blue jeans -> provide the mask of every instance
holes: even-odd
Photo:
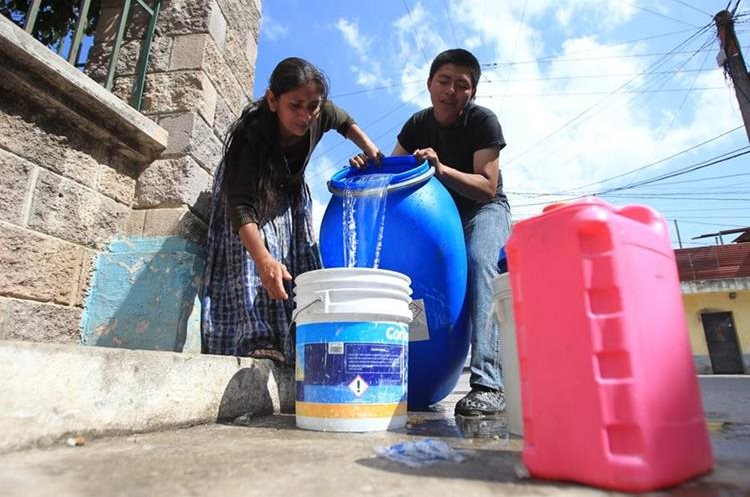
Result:
[[[478,385],[495,389],[502,389],[502,372],[498,326],[493,314],[493,296],[492,281],[499,273],[497,265],[499,251],[505,244],[510,233],[511,223],[510,206],[505,202],[495,200],[489,203],[467,209],[460,213],[465,234],[468,262],[469,293],[468,291],[469,317],[471,337],[470,383],[473,387]]]

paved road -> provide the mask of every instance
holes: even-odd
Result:
[[[517,478],[523,441],[507,437],[504,417],[473,422],[452,416],[453,403],[467,390],[465,377],[455,392],[432,412],[409,413],[409,425],[405,431],[356,434],[320,433],[296,429],[293,416],[284,415],[236,420],[232,425],[208,425],[164,432],[88,440],[83,446],[71,447],[64,445],[0,456],[0,494],[6,497],[26,496],[131,496],[299,496],[467,496],[587,496],[622,495],[582,486]],[[717,457],[717,469],[709,475],[671,490],[650,496],[695,497],[750,496],[750,377],[709,377],[701,380],[708,421]],[[402,442],[422,440],[426,437],[447,442],[467,458],[463,461],[413,468],[377,456],[374,448]]]

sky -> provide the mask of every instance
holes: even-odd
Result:
[[[727,7],[728,0],[387,0],[372,2],[331,0],[265,0],[263,6],[255,81],[255,98],[262,96],[274,65],[287,56],[305,57],[325,72],[331,81],[331,100],[347,111],[387,156],[393,149],[402,124],[415,112],[430,106],[426,85],[431,59],[445,48],[463,47],[475,53],[483,68],[475,102],[497,113],[507,144],[500,154],[500,165],[514,221],[540,214],[545,205],[594,193],[616,206],[639,204],[651,206],[668,220],[673,247],[678,248],[677,225],[683,248],[721,243],[716,237],[692,239],[698,235],[750,226],[750,148],[731,81],[716,62],[721,50],[712,16]],[[330,197],[325,182],[359,150],[332,130],[320,143],[308,164],[307,179],[314,196],[314,215],[318,222]],[[735,27],[742,50],[750,52],[750,4],[739,2]],[[724,235],[724,244],[738,235]]]

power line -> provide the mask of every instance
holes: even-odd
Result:
[[[600,106],[598,109],[593,109],[596,105],[589,109],[591,112],[579,119],[578,124],[580,127],[584,121],[588,121],[596,115],[600,115],[604,108]],[[663,88],[667,81],[667,76],[659,76],[648,82],[652,87]],[[621,99],[619,103],[615,104],[615,108],[619,108],[628,105],[633,105],[637,98],[632,100],[625,99]],[[554,155],[559,162],[559,150],[553,150],[550,146],[550,152],[536,162],[547,160],[547,158]],[[558,165],[558,167],[563,167],[572,162],[585,153],[582,150],[563,163]],[[638,105],[633,107],[633,111],[640,107],[646,107],[653,93],[641,100]],[[681,63],[677,68],[681,69],[685,67],[692,57]],[[647,83],[645,82],[635,88],[645,88]],[[610,95],[601,100],[597,104],[603,103]],[[507,165],[518,157],[515,157],[505,164]],[[631,78],[631,81],[635,81],[636,78]],[[649,69],[646,73],[652,72]],[[624,88],[628,84],[621,86]],[[653,63],[650,67],[654,67]],[[527,149],[524,153],[528,152]]]
[[[701,13],[710,17],[713,17],[713,15],[700,9],[689,4],[681,0],[671,0],[678,3],[695,11]]]
[[[573,188],[571,191],[582,190],[589,187],[603,184],[641,171],[659,164],[663,163],[681,155],[685,154],[719,139],[736,131],[743,128],[743,126],[738,126],[714,137],[692,146],[682,150],[663,158],[617,175]]]
[[[631,53],[633,54],[611,55],[592,56],[582,57],[569,57],[549,56],[521,61],[509,62],[494,62],[481,64],[482,67],[490,68],[501,66],[509,66],[529,64],[569,62],[576,62],[596,60],[627,59],[625,58],[641,58],[670,55],[669,56],[684,54],[695,54],[694,50],[688,50],[680,51],[675,50],[668,52]],[[709,48],[702,48],[699,52],[709,51]],[[705,32],[706,25],[700,30]],[[749,47],[742,47],[746,49]]]
[[[603,195],[615,192],[629,189],[678,176],[724,162],[750,153],[749,146],[745,146],[707,160],[678,170],[673,172],[664,174],[653,178],[643,180],[619,187],[614,187],[598,193],[599,195]]]
[[[640,42],[645,41],[673,36],[679,34],[683,34],[687,32],[693,32],[693,29],[685,29],[681,30],[628,40],[615,42],[611,43],[603,44],[598,47],[584,50],[578,50],[568,53],[568,55],[584,54],[589,53],[600,48],[610,48],[624,45],[631,46]],[[529,63],[554,61],[558,60],[558,55],[549,55],[525,61],[517,62],[513,64],[524,64]],[[486,63],[480,65],[487,67],[503,65],[511,65],[507,63],[498,61],[499,62]]]
[[[737,227],[737,224],[729,224],[709,223],[696,221],[692,221],[684,219],[670,218],[666,219],[678,221],[681,223],[700,225],[711,226],[731,228]]]
[[[477,95],[477,99],[482,98],[486,98],[491,99],[505,97],[546,97],[569,96],[581,96],[604,95],[610,95],[609,91],[596,91],[580,92],[573,91],[569,92],[533,93],[520,93],[505,95],[495,95],[491,94]],[[692,91],[712,91],[721,90],[726,91],[728,87],[722,86],[716,87],[680,88],[644,89],[639,89],[626,90],[619,92],[622,94],[638,94],[661,93],[668,93],[687,92],[688,94]]]
[[[537,146],[550,138],[580,119],[587,115],[602,104],[609,98],[628,86],[637,78],[637,76],[630,79],[615,89],[606,96],[596,102],[565,122],[560,126],[537,141],[525,150],[505,163],[507,165],[530,152],[530,151],[535,150]],[[708,24],[677,45],[669,54],[676,52],[679,48],[698,36],[708,30],[711,24]],[[655,68],[662,63],[661,58],[650,65],[649,69]]]
[[[729,178],[746,176],[750,176],[750,173],[739,173],[737,174],[725,175],[694,179],[690,180],[684,180],[672,182],[662,183],[662,185],[669,186],[679,184],[698,182],[704,182],[713,180],[718,179],[725,179]]]
[[[643,11],[665,18],[682,24],[694,27],[699,27],[687,22],[686,22],[656,11],[641,6],[633,2],[626,0],[620,0],[621,3],[625,3]]]
[[[730,160],[750,153],[750,146],[746,146],[682,168],[675,171],[630,184],[597,192],[572,195],[561,192],[557,194],[553,193],[541,193],[536,195],[541,196],[545,196],[568,197],[558,201],[569,201],[589,196],[599,196],[614,197],[625,195],[615,193],[632,189],[644,185],[685,174]],[[520,204],[513,206],[518,208],[534,206],[545,205],[550,202],[532,202],[534,203]],[[741,201],[750,201],[750,197],[746,199],[738,199]],[[708,198],[700,198],[700,200],[712,200]],[[735,200],[733,199],[716,199],[719,200]],[[639,198],[643,195],[637,195]]]
[[[450,12],[446,0],[443,0],[443,6],[445,10],[446,14],[446,18],[448,19],[449,25],[450,30],[454,44],[455,47],[458,47],[459,45],[454,29],[452,15],[451,17]]]
[[[698,73],[715,71],[715,68],[707,69],[684,69],[664,71],[652,71],[650,72],[642,71],[635,73],[609,73],[591,74],[579,75],[557,76],[540,77],[530,78],[510,78],[504,81],[522,82],[525,81],[541,81],[564,80],[593,79],[603,79],[621,77],[625,77],[649,75],[664,75],[699,72]],[[491,80],[487,81],[491,83],[495,81]]]
[[[664,196],[649,196],[645,197],[641,195],[633,194],[602,194],[596,196],[610,198],[620,198],[625,199],[630,198],[653,199],[673,201],[682,201],[686,200],[699,201],[720,201],[743,202],[750,202],[750,198],[716,198],[700,196],[701,197],[679,197],[679,198]]]
[[[403,3],[408,15],[410,22],[412,26],[412,32],[415,33],[414,36],[418,47],[422,54],[426,65],[429,60],[424,49],[421,44],[420,38],[416,35],[417,31],[417,27],[416,27],[412,17],[411,10],[408,5],[406,0],[403,0]]]
[[[672,128],[677,120],[677,118],[681,113],[684,106],[689,96],[694,89],[700,75],[698,72],[693,80],[690,90],[685,94],[680,105],[677,110],[673,115],[672,119],[668,126],[661,132],[661,135],[652,149],[651,156],[653,156],[654,152],[661,144],[666,136],[667,132]],[[708,56],[708,53],[707,53],[701,65],[701,69],[704,67]]]
[[[562,81],[593,79],[608,79],[622,77],[627,77],[649,75],[666,75],[699,72],[697,73],[711,72],[715,70],[714,68],[702,69],[684,69],[665,71],[657,71],[647,72],[643,71],[635,73],[609,73],[578,75],[541,77],[529,78],[509,78],[499,81],[486,78],[483,80],[488,83],[513,82],[546,81]],[[419,79],[375,87],[334,94],[330,96],[331,100],[355,95],[401,87],[414,84],[425,84],[424,79]]]
[[[511,61],[515,60],[516,53],[519,39],[521,31],[523,27],[523,22],[525,21],[526,11],[528,4],[528,0],[525,0],[521,18],[517,29],[512,52]],[[508,88],[508,82],[506,78],[505,84],[503,90],[503,95],[500,106],[500,113],[502,113],[502,109],[504,108],[504,104]]]

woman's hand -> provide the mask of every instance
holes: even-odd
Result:
[[[360,169],[364,168],[366,164],[367,160],[372,160],[376,165],[380,165],[380,159],[384,157],[384,154],[380,150],[376,148],[371,149],[361,153],[349,159],[350,166]]]
[[[286,266],[273,258],[269,257],[256,264],[263,286],[268,293],[271,299],[275,299],[288,300],[288,295],[284,288],[284,281],[290,281],[293,279]]]

